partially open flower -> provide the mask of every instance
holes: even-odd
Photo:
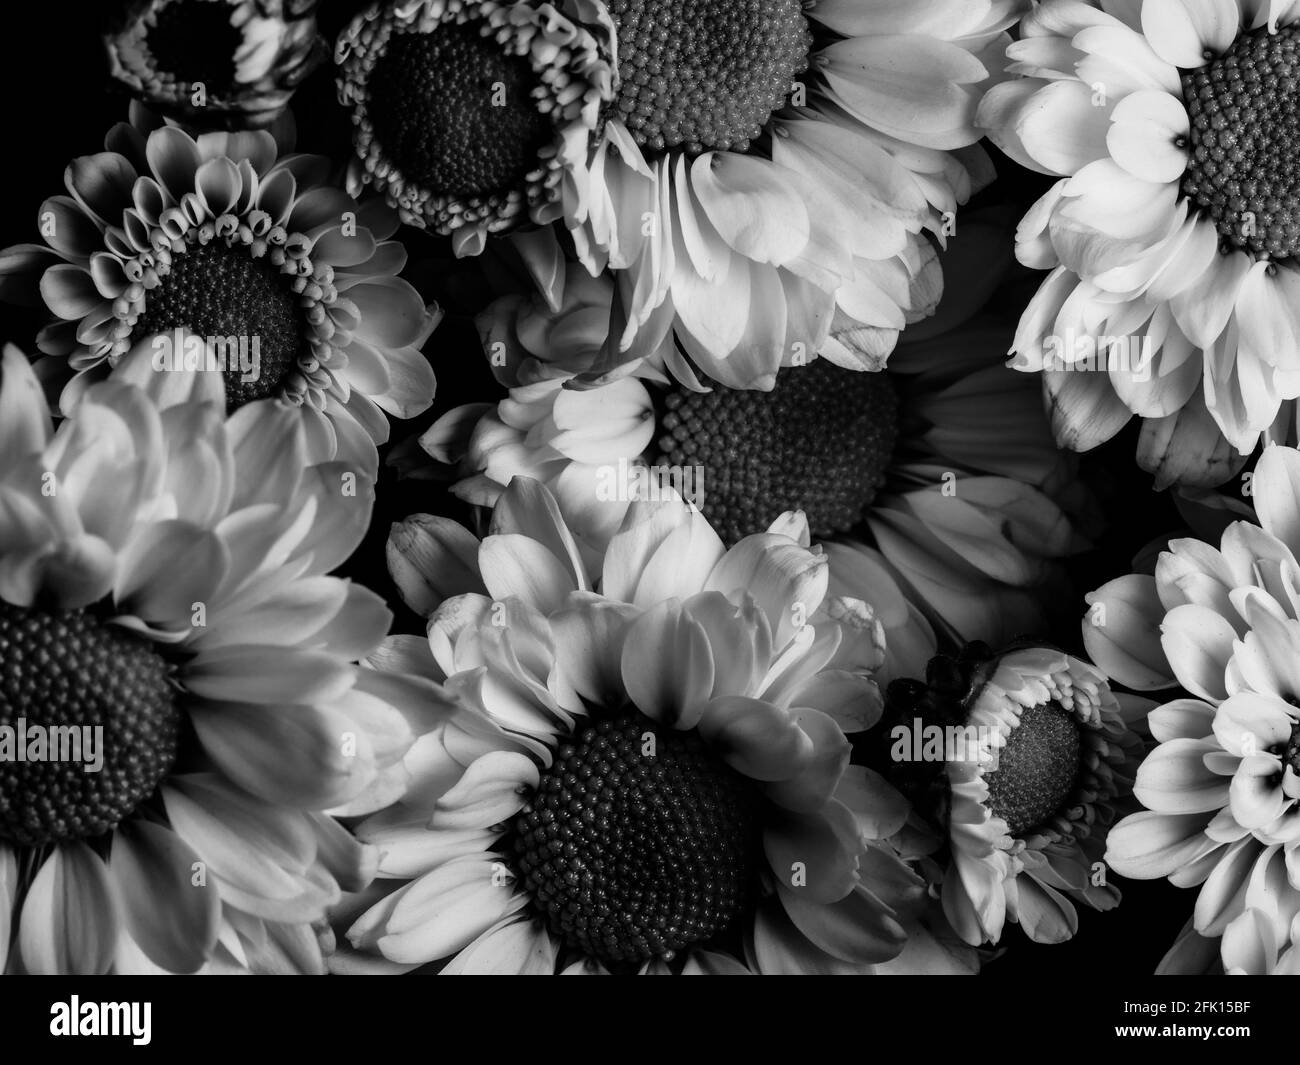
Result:
[[[605,16],[603,28],[593,3],[581,0],[556,5],[490,0],[425,0],[397,3],[380,1],[355,18],[336,45],[340,102],[352,109],[356,157],[349,172],[349,189],[355,193],[366,183],[382,191],[407,223],[451,235],[460,255],[481,252],[486,236],[528,221],[545,224],[561,215],[561,180],[566,170],[582,164],[602,103],[611,91],[613,72],[599,39],[613,32]],[[590,7],[591,26],[582,24],[578,14]]]
[[[317,31],[315,13],[318,0],[131,0],[104,38],[112,75],[149,106],[194,128],[245,128],[267,126],[283,111],[299,84],[329,53]]]
[[[143,374],[173,371],[187,354],[176,348],[180,329],[219,345],[227,411],[269,397],[298,411],[314,455],[354,459],[372,473],[377,465],[376,445],[388,439],[386,414],[413,417],[432,404],[435,376],[421,349],[441,315],[398,275],[406,263],[405,249],[391,238],[398,225],[396,214],[374,199],[364,206],[328,182],[329,162],[321,157],[293,153],[270,132],[210,133],[194,137],[171,124],[160,127],[138,107],[132,121],[110,129],[104,152],[73,160],[64,175],[69,195],[51,197],[40,208],[39,223],[46,245],[22,244],[0,252],[0,296],[47,307],[55,318],[38,336],[43,376],[64,386],[60,406],[69,412],[90,383],[104,379],[137,346]]]
[[[1077,929],[1076,902],[1104,911],[1119,903],[1119,891],[1108,883],[1101,857],[1116,805],[1130,790],[1141,743],[1127,725],[1105,676],[1098,669],[1049,646],[1025,644],[994,655],[977,643],[968,646],[956,660],[940,655],[930,663],[925,681],[900,679],[889,686],[880,748],[894,780],[946,833],[951,858],[941,886],[945,913],[960,936],[970,944],[999,941],[1007,921],[1016,922],[1036,942],[1055,943],[1071,938]]]

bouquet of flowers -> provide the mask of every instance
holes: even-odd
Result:
[[[74,56],[58,77],[83,103],[60,119],[15,116],[43,135],[18,157],[0,270],[0,969],[11,973],[1016,974],[1064,963],[1099,966],[1118,944],[1147,973],[1300,973],[1300,2],[1281,0],[129,0],[59,31]]]

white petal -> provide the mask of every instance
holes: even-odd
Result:
[[[76,841],[57,846],[41,865],[28,890],[19,921],[17,943],[26,971],[36,975],[98,975],[106,972],[114,954],[121,925],[120,913],[108,872],[102,860],[86,844]]]
[[[1249,692],[1240,692],[1233,695],[1220,706],[1213,720],[1213,733],[1223,749],[1235,755],[1246,756],[1264,752],[1275,745],[1284,744],[1290,738],[1294,720],[1287,710],[1287,705],[1281,699]]]
[[[863,121],[906,142],[937,148],[956,148],[973,142],[979,136],[972,124],[978,96],[965,88],[985,80],[989,74],[981,62],[966,50],[948,42],[917,36],[871,36],[836,42],[822,49],[817,58],[834,98]]]
[[[1134,93],[1119,102],[1111,115],[1111,126],[1106,135],[1106,144],[1112,157],[1132,175],[1153,182],[1172,182],[1178,180],[1186,169],[1188,160],[1187,148],[1178,144],[1179,138],[1185,138],[1190,128],[1188,116],[1181,101],[1162,91],[1146,90]]]
[[[1175,675],[1181,684],[1190,691],[1217,704],[1226,698],[1225,677],[1226,666],[1231,657],[1236,633],[1227,620],[1208,608],[1189,604],[1176,607],[1168,613],[1162,627],[1162,645]]]
[[[4,347],[0,368],[3,372],[0,376],[0,451],[9,461],[15,461],[21,457],[39,452],[44,446],[51,432],[51,420],[48,405],[39,382],[26,356],[15,346],[9,344]]]
[[[553,975],[559,946],[543,924],[526,919],[508,918],[464,949],[441,970],[441,975]]]
[[[1134,574],[1113,580],[1085,597],[1090,608],[1083,621],[1083,639],[1090,658],[1111,677],[1138,691],[1148,691],[1172,686],[1174,682],[1160,642],[1160,625],[1166,613],[1157,595],[1155,579],[1149,576]]]
[[[1294,555],[1300,548],[1300,453],[1293,448],[1273,446],[1265,449],[1257,465],[1252,483],[1252,494],[1257,514],[1263,528],[1287,545]]]
[[[690,179],[697,199],[716,230],[732,249],[755,261],[774,264],[786,263],[800,253],[809,240],[811,226],[806,207],[796,190],[795,175],[762,158],[727,152],[702,154],[691,166]]]
[[[539,784],[539,775],[535,763],[527,756],[513,752],[497,751],[483,755],[471,764],[457,783],[438,799],[430,824],[432,831],[487,828],[505,821],[516,814],[526,800],[526,795]]]
[[[1144,0],[1141,12],[1142,29],[1153,49],[1166,61],[1178,67],[1189,69],[1201,67],[1207,62],[1205,54],[1208,50],[1218,56],[1229,48],[1238,34],[1241,20],[1241,9],[1236,0]]]
[[[1214,746],[1204,740],[1176,739],[1156,747],[1139,768],[1133,793],[1147,808],[1161,813],[1178,814],[1215,812],[1223,807],[1228,797],[1228,781],[1205,768],[1203,755]]]
[[[1126,818],[1109,833],[1105,861],[1123,876],[1139,879],[1154,879],[1167,876],[1212,847],[1203,832],[1208,818],[1203,814],[1170,815],[1147,811]]]
[[[1045,172],[1064,175],[1073,174],[1091,162],[1107,157],[1108,109],[1095,104],[1092,90],[1081,81],[1054,81],[1043,87],[1021,106],[1016,117],[1015,132],[1027,152]]]
[[[1139,89],[1161,89],[1172,94],[1181,94],[1181,83],[1178,69],[1160,58],[1144,37],[1125,28],[1104,25],[1085,28],[1073,38],[1074,47],[1088,54],[1075,65],[1078,77],[1113,101]]]
[[[571,573],[547,547],[523,534],[490,535],[480,546],[479,565],[490,595],[498,600],[516,597],[543,613],[549,613],[560,608],[570,592],[578,589]]]
[[[1258,830],[1269,824],[1283,812],[1287,801],[1278,781],[1281,765],[1277,756],[1269,754],[1256,754],[1243,759],[1232,779],[1230,789],[1232,815],[1243,828]]]
[[[1252,257],[1235,251],[1225,256],[1217,255],[1195,284],[1174,296],[1171,306],[1179,326],[1188,338],[1201,348],[1209,348],[1219,339],[1231,317],[1245,279],[1254,263]]]
[[[1237,301],[1235,319],[1240,329],[1239,360],[1250,359],[1258,364],[1289,369],[1295,369],[1300,351],[1300,307],[1295,306],[1300,294],[1300,273],[1289,267],[1275,267],[1272,263],[1261,260],[1254,265],[1242,281]]]
[[[704,627],[695,619],[683,613],[680,602],[672,601],[656,604],[630,627],[622,649],[621,668],[626,694],[641,712],[656,721],[681,730],[696,727],[712,693],[714,682],[713,656]],[[671,670],[663,668],[666,661],[674,664]]]

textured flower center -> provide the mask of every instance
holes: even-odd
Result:
[[[812,41],[800,0],[606,0],[618,30],[620,88],[615,110],[640,146],[657,151],[681,146],[693,154],[710,149],[745,151],[774,111],[782,107],[796,77],[806,69]]]
[[[234,58],[243,41],[242,31],[232,24],[232,6],[224,0],[173,0],[158,11],[155,24],[147,33],[147,44],[155,65],[160,71],[183,83],[202,82],[209,93],[226,91],[233,87],[236,73]]]
[[[858,522],[884,480],[892,458],[898,430],[896,395],[887,374],[845,371],[821,359],[806,366],[781,369],[772,392],[718,388],[707,394],[678,389],[667,395],[660,428],[658,465],[696,470],[693,477],[705,516],[729,544],[765,529],[786,510],[804,510],[815,538],[846,530]]]
[[[1226,246],[1248,250],[1260,258],[1285,259],[1300,251],[1300,30],[1290,26],[1270,35],[1265,29],[1241,36],[1226,53],[1203,68],[1183,73],[1182,82],[1190,121],[1189,164],[1182,183],[1182,192],[1213,220]]]
[[[759,844],[757,798],[749,782],[716,758],[696,734],[661,728],[635,710],[601,720],[561,747],[531,802],[516,816],[516,867],[554,935],[589,956],[612,962],[668,959],[683,948],[721,934],[748,907],[758,866]]]
[[[521,187],[525,176],[539,165],[539,152],[555,137],[551,120],[539,112],[531,94],[538,80],[526,58],[505,54],[490,37],[482,36],[480,22],[444,23],[433,33],[402,32],[392,35],[369,77],[370,115],[380,144],[405,177],[444,194],[459,197],[485,196]]]
[[[97,836],[111,829],[153,793],[176,759],[180,720],[167,663],[149,642],[82,611],[42,611],[0,603],[0,838],[24,847]]]
[[[224,379],[228,411],[232,412],[243,404],[272,395],[295,362],[304,345],[304,331],[295,296],[287,288],[279,271],[267,261],[254,259],[240,249],[214,242],[173,256],[169,270],[158,287],[147,295],[145,310],[133,328],[133,339],[183,328],[202,337],[220,339],[225,358]]]
[[[998,770],[983,774],[989,789],[988,804],[993,813],[1007,821],[1011,835],[1019,836],[1040,825],[1058,812],[1073,791],[1080,767],[1081,737],[1077,718],[1054,701],[1022,712],[1018,726],[1011,730],[1007,743],[999,752]]]

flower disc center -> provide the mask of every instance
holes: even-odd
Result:
[[[1043,823],[1058,811],[1073,791],[1080,767],[1081,735],[1077,718],[1054,701],[1024,711],[999,753],[998,770],[983,774],[989,789],[988,805],[992,812],[1006,821],[1013,836],[1020,836]]]
[[[765,530],[783,511],[804,509],[814,538],[826,537],[853,527],[873,500],[890,466],[898,433],[897,398],[888,374],[845,371],[824,360],[817,360],[806,366],[781,369],[772,392],[718,388],[709,393],[696,393],[680,388],[668,394],[660,426],[658,465],[695,470],[693,480],[702,499],[701,510],[728,544]]]
[[[806,69],[812,42],[801,0],[606,0],[618,32],[620,88],[613,115],[620,117],[640,146],[656,152],[680,146],[692,154],[711,149],[745,151],[775,111],[783,106],[796,77]]]
[[[235,84],[235,55],[245,42],[242,31],[232,24],[232,6],[223,0],[173,0],[158,11],[155,23],[147,32],[148,48],[157,69],[182,83],[202,82],[209,94],[229,91]]]
[[[20,846],[36,846],[97,836],[111,829],[153,793],[175,761],[181,719],[167,663],[150,642],[82,611],[46,611],[0,603],[0,838]]]
[[[167,334],[178,328],[223,342],[217,354],[225,353],[224,379],[228,413],[249,402],[273,395],[285,376],[295,365],[304,345],[304,328],[296,298],[283,282],[281,273],[267,261],[252,259],[245,251],[215,243],[190,249],[172,258],[170,269],[156,289],[147,294],[145,310],[132,330],[133,340],[156,333]]]
[[[1227,52],[1201,69],[1182,73],[1182,84],[1190,121],[1189,164],[1182,181],[1182,192],[1210,217],[1227,246],[1247,250],[1261,258],[1286,259],[1300,251],[1300,31],[1293,25],[1270,35],[1265,29],[1241,36]]]
[[[523,186],[525,176],[540,165],[539,152],[555,137],[551,120],[540,112],[531,92],[539,82],[527,59],[507,54],[489,37],[480,33],[480,22],[447,23],[429,33],[395,32],[368,78],[369,113],[380,145],[408,179],[447,195],[465,198],[507,192]]]
[[[725,931],[749,906],[760,853],[757,797],[749,782],[718,759],[696,734],[663,728],[633,709],[585,728],[558,750],[553,766],[542,776],[536,795],[515,819],[517,869],[553,934],[589,956],[614,963],[672,957],[677,951]]]

